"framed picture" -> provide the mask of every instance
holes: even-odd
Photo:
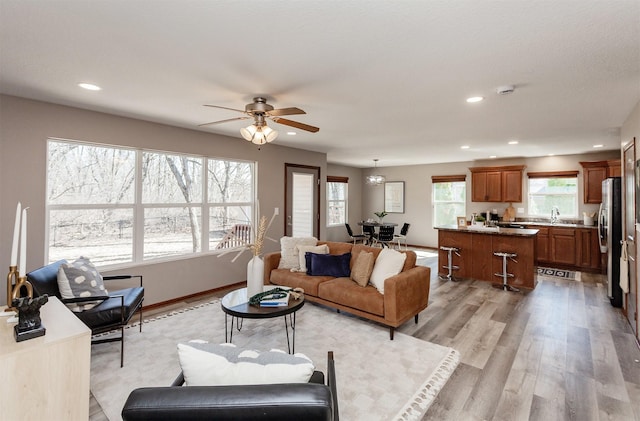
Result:
[[[396,182],[385,182],[384,199],[384,211],[388,213],[404,213],[404,181],[398,181]]]
[[[466,217],[462,216],[458,216],[460,217],[457,217],[457,226],[460,227],[465,227],[467,224]]]

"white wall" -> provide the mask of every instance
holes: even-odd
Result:
[[[398,223],[399,227],[404,221],[411,224],[408,239],[408,244],[430,247],[437,247],[437,230],[433,228],[432,186],[431,176],[466,174],[467,188],[466,217],[470,218],[472,212],[479,212],[496,209],[501,216],[509,203],[489,203],[471,202],[471,174],[468,168],[474,167],[514,165],[526,165],[523,181],[523,203],[513,203],[514,208],[524,208],[524,213],[516,217],[527,217],[527,200],[528,188],[526,172],[576,170],[580,172],[578,179],[579,201],[579,217],[584,212],[597,212],[598,205],[583,204],[582,168],[579,161],[595,161],[620,158],[620,151],[606,151],[604,152],[563,156],[460,162],[456,163],[421,165],[397,167],[378,167],[375,172],[386,176],[386,181],[405,181],[405,214],[390,214],[384,218],[385,221]],[[384,197],[384,188],[364,185],[362,193],[362,218],[375,218],[374,213],[383,209]],[[363,178],[373,173],[375,169],[365,169],[362,174]]]
[[[326,175],[326,154],[279,146],[276,142],[260,148],[241,139],[197,131],[9,96],[0,96],[0,214],[0,266],[8,270],[16,202],[29,207],[27,270],[33,270],[43,265],[45,248],[46,150],[47,138],[52,137],[152,149],[217,157],[257,161],[258,191],[262,214],[270,216],[274,206],[284,210],[284,162],[321,167],[321,178]],[[214,255],[209,255],[161,263],[145,263],[117,273],[127,272],[144,275],[147,305],[244,281],[249,252],[242,257],[232,264],[232,254],[219,258]],[[284,234],[284,214],[270,228],[269,236],[278,238]],[[321,220],[324,220],[325,185],[321,182]],[[0,304],[6,303],[6,289],[3,282],[0,291]],[[266,242],[266,251],[279,250],[279,243]],[[325,236],[325,224],[320,224],[320,238]],[[79,256],[68,256],[73,260]]]

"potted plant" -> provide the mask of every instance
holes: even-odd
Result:
[[[384,211],[379,211],[381,212],[375,212],[374,215],[376,215],[378,217],[379,223],[382,223],[383,221],[383,219],[388,213]]]
[[[484,225],[484,224],[486,220],[482,215],[478,214],[475,217],[474,222],[473,220],[474,225]]]

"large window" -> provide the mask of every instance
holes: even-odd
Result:
[[[185,256],[239,245],[232,232],[248,233],[253,219],[255,196],[253,163],[223,160],[194,156],[98,145],[50,139],[48,143],[47,200],[48,232],[47,258],[49,262],[64,258],[69,259],[84,255],[99,265],[111,265],[178,256]],[[249,227],[235,231],[237,226]]]
[[[344,225],[347,221],[347,204],[348,182],[348,177],[327,176],[327,226],[333,226]]]
[[[578,187],[577,172],[573,171],[565,172],[532,172],[528,173],[528,212],[529,216],[550,217],[551,213],[553,207],[557,207],[561,217],[570,218],[574,218],[578,217]]]
[[[466,215],[466,175],[455,175],[453,176],[432,176],[433,194],[433,226],[457,225],[457,217]]]

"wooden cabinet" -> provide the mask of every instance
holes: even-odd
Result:
[[[474,167],[470,168],[472,175],[472,201],[477,202],[515,202],[517,203],[522,201],[522,172],[526,166],[507,166],[505,167]]]
[[[576,237],[574,228],[550,228],[550,238],[551,254],[554,263],[558,263],[563,265],[576,266]]]
[[[439,246],[455,247],[459,249],[459,256],[452,252],[452,265],[460,267],[453,273],[454,277],[470,278],[472,273],[471,260],[472,249],[471,240],[471,236],[453,231],[447,231],[439,230],[438,235],[438,242]],[[439,260],[438,271],[438,275],[447,275],[448,270],[442,267],[447,265],[448,255],[448,251],[438,250],[438,262]]]
[[[535,227],[539,230],[536,239],[536,243],[537,261],[542,262],[549,262],[551,258],[550,253],[550,249],[549,232],[549,228],[545,227]]]
[[[608,177],[615,177],[621,175],[621,161],[619,160],[613,160],[586,162],[579,162],[583,168],[583,181],[584,203],[598,204],[602,202],[602,181]]]
[[[602,269],[599,244],[598,231],[593,228],[552,227],[544,227],[532,225],[526,227],[538,229],[539,231],[536,237],[536,264],[543,266],[549,266],[561,268],[568,268],[593,272],[598,272]]]
[[[494,236],[492,240],[492,251],[498,251],[517,254],[516,262],[507,258],[507,272],[515,275],[507,281],[511,285],[517,287],[531,288],[535,285],[532,280],[532,276],[535,272],[535,261],[536,251],[535,242],[531,238],[516,236]],[[492,252],[492,268],[491,272],[495,283],[502,283],[502,277],[495,275],[503,272],[503,259],[498,256],[494,256]]]
[[[576,259],[578,267],[589,269],[596,271],[599,271],[601,267],[601,254],[599,244],[598,231],[594,229],[588,229],[576,229],[576,248],[577,254]]]

